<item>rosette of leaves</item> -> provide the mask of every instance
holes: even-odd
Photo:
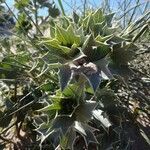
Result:
[[[84,17],[79,19],[78,24],[79,24],[84,27],[84,29],[86,33],[90,33],[93,32],[95,36],[100,35],[98,34],[105,36],[112,34],[116,28],[112,27],[112,20],[115,13],[113,13],[105,15],[102,10],[103,9],[98,9],[95,11],[91,11],[87,13]]]
[[[74,22],[80,26],[83,26],[85,32],[88,33],[92,33],[94,36],[96,40],[96,43],[102,44],[106,44],[106,42],[111,49],[111,50],[109,54],[110,58],[108,64],[110,71],[111,69],[112,74],[119,75],[125,77],[129,76],[133,73],[132,72],[128,66],[128,63],[135,58],[135,53],[138,48],[137,47],[132,41],[132,38],[130,38],[129,33],[126,32],[126,35],[117,33],[117,27],[118,26],[114,27],[112,22],[114,14],[114,13],[109,14],[105,15],[100,8],[98,10],[87,13],[87,14],[84,18],[80,18],[76,13],[74,16]],[[105,51],[108,55],[108,51],[109,50]],[[105,45],[105,48],[103,46],[103,51],[106,47]],[[86,52],[90,55],[92,54],[88,52]],[[90,43],[92,43],[91,41],[90,39]],[[91,45],[94,46],[96,45]]]
[[[54,2],[55,1],[50,2],[47,0],[42,1],[40,0],[36,0],[36,3],[37,1],[40,7],[41,8],[45,7],[48,8],[49,14],[50,16],[54,18],[60,15],[60,11],[59,10],[56,6]]]
[[[133,73],[129,66],[130,61],[131,61],[135,58],[136,54],[136,53],[139,49],[135,42],[148,30],[148,25],[147,21],[148,21],[149,12],[148,12],[134,22],[130,24],[127,28],[123,30],[120,34],[116,35],[109,40],[108,42],[112,44],[112,49],[110,57],[111,57],[111,64],[110,62],[109,68],[113,74],[121,75],[122,76],[126,78],[131,77],[131,76]]]
[[[84,90],[80,88],[77,84],[75,84],[68,86],[62,93],[59,89],[56,93],[56,95],[52,96],[50,100],[51,100],[50,104],[44,108],[37,111],[44,112],[46,112],[46,114],[54,114],[55,118],[49,116],[49,120],[46,123],[39,118],[34,120],[36,125],[39,124],[36,122],[41,122],[38,129],[37,130],[41,135],[41,143],[45,142],[44,141],[44,140],[48,140],[53,143],[54,147],[58,147],[59,146],[64,149],[73,149],[74,143],[77,137],[77,133],[81,135],[84,138],[86,146],[88,147],[89,143],[93,142],[93,143],[97,144],[98,142],[95,137],[94,132],[96,129],[89,125],[88,122],[93,118],[94,118],[100,121],[104,126],[104,127],[108,129],[111,125],[111,123],[108,119],[103,117],[102,112],[102,110],[98,109],[95,107],[99,104],[91,98],[92,99],[88,100],[85,98],[85,94]]]
[[[23,8],[24,8],[31,4],[30,0],[15,0],[15,4],[14,4],[17,9],[20,10]]]
[[[74,15],[74,21],[78,26],[82,26],[84,28],[84,32],[87,34],[92,33],[98,43],[107,43],[111,49],[109,57],[108,67],[112,74],[118,75],[126,78],[127,79],[129,77],[134,73],[130,70],[129,66],[129,62],[135,58],[135,54],[138,48],[134,42],[136,38],[137,41],[137,36],[139,37],[139,35],[141,32],[137,35],[133,35],[131,36],[131,33],[133,33],[135,29],[131,27],[129,32],[128,33],[129,28],[125,29],[123,34],[118,33],[119,29],[118,27],[113,25],[113,21],[114,13],[108,14],[104,14],[102,10],[100,9],[99,9],[95,11],[90,11],[83,17],[78,16],[75,12]],[[137,22],[141,22],[139,20],[134,23],[134,27],[137,27]],[[146,27],[146,25],[139,31],[143,31]],[[133,36],[133,40],[132,37],[132,36]]]
[[[65,64],[65,66],[61,67],[59,72],[61,88],[62,90],[66,87],[68,82],[69,82],[71,77],[74,76],[79,75],[77,76],[83,75],[86,77],[95,92],[102,79],[103,78],[112,79],[113,77],[107,66],[108,64],[108,62],[106,58],[108,53],[110,52],[110,49],[108,45],[104,43],[99,43],[95,38],[94,40],[93,35],[89,35],[91,36],[87,36],[87,38],[83,44],[81,50],[84,55],[82,55],[79,57],[73,60],[72,62]]]
[[[132,76],[133,72],[129,67],[129,62],[135,58],[135,54],[138,48],[136,45],[131,42],[122,41],[121,43],[114,44],[112,48],[111,54],[110,55],[111,61],[109,65],[109,68],[113,74],[119,75],[127,79],[128,77]]]
[[[28,33],[31,28],[32,30],[32,25],[30,20],[28,18],[25,13],[20,13],[20,15],[18,17],[18,22],[16,24],[16,28],[19,33],[24,33],[24,34]]]
[[[78,29],[70,23],[69,27],[66,30],[62,27],[55,26],[55,33],[51,39],[45,39],[39,44],[45,44],[49,49],[49,53],[55,57],[59,59],[56,60],[61,64],[59,70],[59,75],[61,90],[65,90],[64,89],[68,84],[72,78],[72,77],[83,75],[88,79],[94,91],[96,91],[96,90],[99,85],[101,81],[102,77],[107,78],[113,78],[113,77],[107,66],[108,62],[106,58],[108,53],[110,52],[110,48],[108,44],[104,41],[110,37],[108,37],[102,40],[100,40],[101,36],[96,36],[98,37],[94,38],[93,34],[84,36],[83,30],[82,26]],[[52,66],[52,63],[48,65]]]
[[[51,38],[44,38],[40,44],[47,46],[48,50],[49,48],[49,53],[54,57],[59,59],[59,62],[64,62],[70,60],[81,52],[80,51],[78,48],[83,42],[83,41],[79,32],[79,30],[77,30],[70,24],[67,29],[64,29],[64,28],[57,25],[54,26],[56,27],[52,27],[53,29],[53,31],[51,33]]]

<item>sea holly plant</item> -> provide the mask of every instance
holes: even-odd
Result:
[[[114,28],[111,23],[114,14],[104,15],[100,8],[96,11],[87,14],[84,18],[76,15],[76,18],[71,19],[64,16],[64,21],[62,18],[62,22],[53,21],[50,28],[52,33],[50,38],[42,38],[38,44],[40,46],[45,46],[48,51],[44,56],[43,59],[49,67],[57,66],[60,86],[60,90],[56,91],[55,95],[51,96],[47,106],[40,110],[48,115],[49,121],[45,123],[38,124],[39,121],[35,120],[35,125],[39,127],[37,130],[41,135],[41,144],[47,139],[51,139],[57,135],[57,140],[53,143],[55,147],[59,146],[64,149],[73,149],[74,142],[76,141],[77,133],[81,135],[85,140],[86,145],[88,148],[89,143],[92,142],[97,144],[98,143],[93,132],[97,130],[88,124],[94,118],[100,121],[102,126],[107,129],[112,125],[108,118],[103,116],[103,111],[104,110],[100,109],[98,100],[96,98],[96,93],[100,85],[103,80],[110,80],[114,79],[113,74],[122,75],[115,71],[124,65],[128,65],[128,62],[133,58],[131,54],[133,53],[132,48],[136,49],[136,47],[130,40],[120,36],[121,37],[115,35]],[[92,96],[88,97],[87,90],[85,90],[91,88],[90,92]],[[120,60],[120,53],[122,58]],[[68,27],[65,27],[67,23]],[[86,84],[88,80],[89,84]]]
[[[108,118],[104,118],[102,114],[102,110],[96,108],[98,104],[99,103],[94,100],[94,97],[92,97],[88,100],[86,97],[86,93],[83,87],[81,90],[81,87],[77,84],[70,84],[62,93],[59,89],[55,95],[50,98],[50,104],[44,108],[43,108],[37,111],[41,112],[45,112],[48,114],[55,113],[55,117],[45,124],[41,121],[41,123],[37,129],[37,133],[38,132],[42,134],[41,141],[42,142],[46,139],[50,140],[51,138],[55,136],[55,142],[53,142],[53,146],[56,147],[60,146],[61,148],[66,149],[73,149],[74,143],[77,137],[77,133],[81,135],[85,140],[85,144],[88,148],[89,143],[92,142],[96,144],[98,144],[98,142],[93,132],[98,130],[87,124],[93,118],[94,118],[100,121],[104,126],[107,130],[111,125],[111,123]],[[40,118],[36,119],[35,120],[35,125],[38,125],[39,119]],[[46,125],[46,130],[45,131],[45,127]],[[60,141],[58,142],[59,137]]]
[[[44,45],[49,49],[49,53],[55,57],[57,62],[61,63],[63,65],[59,69],[60,84],[62,91],[75,75],[80,74],[84,74],[89,81],[92,86],[94,91],[95,91],[99,84],[102,78],[107,79],[112,79],[114,74],[121,76],[124,76],[120,72],[126,70],[126,72],[131,72],[128,66],[128,62],[134,58],[135,52],[137,48],[132,42],[131,39],[127,39],[122,36],[118,36],[118,34],[114,32],[115,28],[112,26],[111,22],[114,14],[104,15],[101,8],[94,12],[90,12],[85,18],[78,18],[78,21],[75,21],[75,19],[66,18],[60,23],[57,21],[52,23],[51,27],[50,27],[52,35],[51,38],[44,38],[40,44]],[[64,26],[66,23],[68,27]],[[119,57],[121,53],[121,58]]]
[[[141,35],[148,30],[148,13],[134,23],[132,23],[122,31],[122,20],[119,25],[114,24],[115,13],[108,14],[104,14],[102,9],[85,11],[84,14],[79,15],[73,11],[73,16],[66,16],[62,5],[61,0],[58,1],[63,15],[61,15],[54,2],[46,0],[15,0],[16,13],[14,13],[7,3],[1,0],[7,8],[9,15],[1,14],[1,21],[2,33],[4,33],[4,25],[8,25],[9,35],[7,38],[1,39],[0,54],[0,105],[1,109],[0,114],[0,118],[1,122],[0,127],[0,150],[4,144],[10,142],[10,149],[39,149],[39,142],[42,149],[130,149],[130,141],[134,141],[133,137],[137,137],[139,133],[134,136],[131,131],[131,126],[135,127],[137,114],[140,112],[138,107],[134,108],[132,116],[129,104],[131,100],[126,98],[122,100],[123,91],[126,87],[116,79],[121,79],[127,86],[128,78],[132,76],[132,72],[129,66],[130,61],[134,59],[137,48],[134,42],[138,40]],[[40,13],[43,8],[47,12],[44,16]],[[122,93],[118,93],[120,88]],[[136,31],[143,26],[138,32]],[[136,32],[136,35],[132,34]]]
[[[41,144],[46,140],[56,136],[56,140],[52,142],[55,147],[59,146],[64,149],[73,149],[73,146],[77,137],[77,133],[81,135],[85,140],[87,148],[90,142],[98,143],[94,134],[95,128],[89,125],[89,122],[94,119],[99,120],[102,126],[107,129],[112,125],[108,118],[103,116],[103,108],[102,110],[99,104],[99,100],[96,98],[96,94],[99,90],[99,85],[105,80],[110,80],[114,79],[114,75],[123,76],[124,74],[120,74],[124,67],[128,68],[128,62],[134,58],[134,53],[137,48],[132,42],[132,39],[127,39],[126,37],[122,36],[115,32],[115,29],[112,25],[112,21],[114,14],[104,15],[100,8],[96,11],[87,13],[87,16],[81,17],[74,13],[74,19],[64,16],[64,19],[60,18],[61,22],[57,21],[53,21],[50,25],[51,37],[47,38],[42,37],[38,43],[39,46],[44,46],[49,50],[42,58],[49,67],[54,69],[58,68],[58,73],[60,86],[59,90],[55,92],[55,95],[51,96],[47,106],[38,111],[48,114],[51,114],[47,123],[42,122],[41,124],[35,123],[38,127],[37,131],[41,134]],[[90,97],[88,94],[87,89],[90,89]]]

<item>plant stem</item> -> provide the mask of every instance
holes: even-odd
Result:
[[[58,3],[60,7],[62,13],[65,17],[65,13],[62,2],[61,0],[58,0]]]
[[[38,34],[38,27],[37,29],[38,25],[38,7],[36,3],[38,2],[35,0],[33,1],[34,5],[35,13],[34,12],[35,18],[36,30],[36,34]]]
[[[124,0],[123,9],[125,16],[124,14],[123,22],[123,26],[125,29],[126,23],[126,13],[125,15],[126,9],[126,0]]]
[[[129,26],[132,20],[134,15],[135,15],[137,7],[138,7],[139,1],[140,0],[137,0],[136,4],[137,4],[133,11],[133,12],[128,23]]]
[[[84,16],[85,18],[86,6],[87,1],[85,0],[84,1]]]

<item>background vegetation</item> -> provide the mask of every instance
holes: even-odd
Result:
[[[137,0],[112,1],[106,0],[101,2],[101,6],[98,5],[99,2],[95,0],[90,1],[86,0],[80,2],[76,1],[20,0],[14,0],[14,8],[8,1],[0,0],[0,64],[0,149],[21,150],[27,149],[36,150],[40,149],[45,150],[51,149],[100,150],[148,150],[150,145],[149,129],[150,125],[149,118],[150,89],[149,52],[149,44],[150,36],[149,32],[150,18],[150,11],[149,13],[150,2]]]

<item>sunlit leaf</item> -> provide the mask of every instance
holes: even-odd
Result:
[[[99,23],[103,22],[105,18],[103,13],[102,10],[103,9],[97,9],[93,15],[94,21],[95,23]]]
[[[54,110],[58,110],[61,109],[60,105],[58,103],[52,104],[51,104],[39,110],[36,111],[43,112]]]
[[[92,58],[92,62],[95,61],[99,60],[103,58],[110,52],[110,48],[109,45],[101,43],[102,42],[99,42],[97,47],[93,47],[92,49],[93,53],[91,60]]]
[[[68,44],[72,44],[70,45],[77,44],[75,45],[79,46],[81,42],[80,39],[80,33],[79,35],[75,35],[74,29],[72,25],[70,25],[67,29],[67,30]]]
[[[91,142],[94,143],[98,143],[98,141],[96,139],[95,134],[94,136],[93,132],[95,129],[86,124],[78,122],[79,121],[76,121],[74,127],[76,131],[82,135],[85,141],[87,148],[90,142],[91,144]]]
[[[98,110],[94,110],[93,112],[93,116],[102,123],[102,125],[106,128],[108,128],[112,125],[108,118],[104,117],[103,115],[103,111],[99,109]]]
[[[42,39],[44,40],[39,43],[40,44],[46,44],[54,48],[59,48],[60,42],[56,39]]]
[[[56,26],[55,29],[55,36],[58,41],[64,45],[67,45],[68,44],[67,37],[68,39],[67,34],[66,30],[61,27]]]
[[[71,49],[65,46],[63,46],[59,45],[59,47],[62,51],[63,53],[68,54],[71,50]]]
[[[17,9],[21,9],[27,6],[28,6],[28,5],[30,1],[31,0],[15,0],[15,6]]]
[[[74,127],[78,133],[79,133],[84,136],[86,136],[86,134],[85,130],[83,126],[80,122],[76,121],[75,122]]]
[[[113,37],[113,35],[110,35],[102,37],[103,36],[99,35],[95,38],[96,42],[100,42],[101,45],[101,42],[105,42]]]

